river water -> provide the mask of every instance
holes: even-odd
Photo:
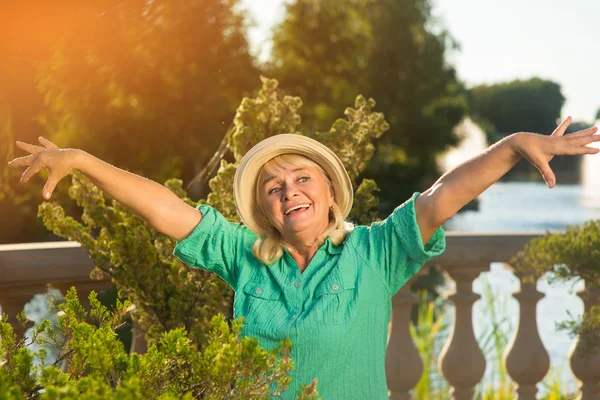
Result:
[[[592,219],[600,219],[600,204],[593,200],[581,185],[560,185],[560,181],[553,189],[548,189],[543,183],[527,182],[498,182],[480,196],[479,210],[460,213],[444,225],[445,231],[476,232],[554,232],[563,230],[569,225],[580,224]],[[572,392],[576,390],[575,380],[569,369],[567,354],[574,340],[565,332],[556,330],[556,323],[569,319],[571,315],[578,318],[583,311],[583,303],[574,293],[583,287],[582,282],[570,282],[549,284],[547,279],[540,279],[537,285],[538,290],[546,295],[537,304],[537,322],[542,342],[550,354],[551,364],[550,374],[554,377],[559,376],[564,388]],[[485,292],[484,285],[488,282],[494,294],[494,310],[504,320],[500,326],[510,339],[515,332],[518,323],[519,309],[518,303],[510,294],[520,287],[517,278],[510,272],[502,268],[502,264],[492,264],[490,272],[483,273],[473,284],[473,290],[481,295]],[[485,347],[484,340],[490,327],[490,311],[483,298],[474,304],[473,315],[475,336],[479,338],[480,346]],[[486,379],[493,380],[497,363],[491,350],[486,353]],[[453,309],[445,316],[450,323]],[[544,391],[543,384],[539,390]]]

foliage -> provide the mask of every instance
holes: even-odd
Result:
[[[101,2],[71,2],[75,11],[69,29],[49,60],[43,64],[40,74],[39,87],[46,100],[46,109],[40,120],[57,144],[82,148],[107,161],[162,182],[171,177],[180,177],[188,181],[215,151],[242,96],[255,87],[258,73],[249,54],[245,31],[245,18],[239,9],[237,0],[176,1],[166,0],[148,2],[138,1],[108,0]]]
[[[413,392],[413,397],[417,399],[424,400],[436,399],[448,393],[450,388],[447,382],[441,377],[437,362],[441,346],[444,340],[447,339],[449,326],[443,323],[443,318],[442,307],[429,299],[427,291],[423,290],[419,292],[419,302],[417,305],[417,320],[415,324],[414,320],[409,326],[411,335],[416,345],[417,351],[422,359],[424,368],[423,373]]]
[[[529,280],[533,280],[548,272],[552,272],[550,281],[580,279],[584,280],[588,288],[600,289],[600,227],[600,220],[584,222],[583,226],[569,226],[564,233],[548,233],[541,237],[533,239],[509,263]],[[584,313],[582,321],[573,320],[562,323],[559,328],[569,330],[573,336],[580,335],[582,346],[589,351],[600,349],[600,306],[593,306],[589,312]],[[583,296],[589,296],[586,292]]]
[[[263,85],[256,98],[245,98],[238,109],[234,121],[234,126],[228,137],[228,145],[235,158],[234,164],[223,160],[217,175],[209,182],[212,192],[208,195],[207,202],[215,207],[229,220],[238,221],[233,196],[233,179],[237,164],[248,150],[260,141],[268,137],[282,133],[299,133],[301,119],[298,111],[303,103],[302,98],[285,95],[279,88],[278,80],[261,77]],[[345,112],[346,119],[338,119],[328,132],[315,134],[314,138],[326,145],[338,156],[347,169],[355,187],[358,176],[365,168],[374,152],[374,142],[389,128],[382,113],[371,111],[376,106],[373,99],[366,100],[363,96],[357,96],[354,108],[348,107]],[[373,181],[363,180],[356,190],[355,205],[349,217],[360,223],[372,222],[378,202],[376,195],[377,187]]]
[[[305,105],[305,115],[316,120],[310,124],[309,132],[324,130],[338,110],[344,106],[353,93],[364,93],[376,99],[390,126],[390,131],[378,144],[373,159],[362,174],[376,181],[381,188],[381,202],[379,215],[386,215],[415,191],[430,184],[439,176],[434,158],[449,146],[458,142],[452,131],[465,114],[466,103],[454,69],[446,62],[446,56],[455,46],[449,34],[434,24],[429,0],[375,0],[329,1],[326,8],[321,0],[288,2],[284,19],[273,32],[273,56],[268,71],[282,81],[282,85],[302,94]]]
[[[65,302],[59,305],[58,326],[52,326],[47,320],[35,327],[32,341],[38,344],[51,343],[60,348],[59,358],[51,365],[47,365],[45,350],[40,350],[34,353],[27,349],[25,340],[18,341],[9,323],[0,320],[0,391],[4,398],[15,399],[34,398],[41,399],[173,399],[265,399],[281,394],[291,382],[288,373],[294,367],[289,355],[291,344],[285,340],[275,349],[267,351],[260,347],[257,338],[241,337],[242,319],[235,320],[229,325],[222,316],[216,316],[210,322],[207,345],[202,351],[191,341],[183,328],[176,329],[161,335],[145,354],[128,354],[114,332],[123,322],[132,306],[129,301],[117,302],[115,310],[111,312],[98,301],[94,292],[89,295],[91,310],[87,313],[79,302],[74,287],[67,294]],[[314,383],[299,394],[298,399],[316,399]]]
[[[379,142],[377,151],[365,175],[376,180],[381,189],[381,213],[386,216],[398,205],[402,203],[416,190],[423,190],[431,185],[439,176],[435,159],[440,153],[459,142],[452,130],[461,121],[466,111],[466,101],[462,93],[464,91],[454,68],[448,61],[448,54],[458,48],[452,37],[434,17],[431,0],[372,0],[364,11],[372,28],[372,44],[366,74],[368,80],[366,94],[377,99],[379,108],[384,114],[390,125],[390,132]]]
[[[573,390],[572,394],[568,392],[567,389],[563,383],[561,383],[562,368],[559,367],[549,373],[546,378],[542,383],[542,385],[546,391],[545,395],[540,398],[543,400],[575,400],[578,396],[577,390]]]
[[[33,7],[27,2],[15,2],[2,8],[0,17],[8,40],[0,40],[0,72],[5,79],[0,80],[0,134],[4,134],[6,109],[14,139],[36,144],[39,135],[46,135],[60,146],[81,148],[107,161],[161,182],[175,176],[189,182],[217,149],[242,97],[256,88],[258,73],[253,57],[249,53],[246,37],[246,17],[237,0],[171,0],[139,1],[109,0],[97,2],[66,0],[59,5],[40,3]],[[30,186],[17,187],[19,172],[0,164],[0,175],[8,174],[12,188],[1,184],[0,193],[11,190],[16,193],[0,201],[0,243],[57,240],[35,220],[39,191]],[[71,212],[76,208],[69,203],[66,186],[59,185],[54,195]],[[12,149],[13,140],[2,135],[0,147]],[[190,198],[201,198],[203,188],[191,188]],[[8,153],[0,152],[0,160]]]
[[[150,342],[157,340],[162,334],[179,327],[184,327],[194,343],[201,345],[204,341],[205,330],[214,314],[218,312],[227,313],[230,295],[226,282],[214,277],[212,273],[199,269],[190,269],[173,257],[174,240],[156,232],[141,218],[115,201],[107,202],[103,193],[79,172],[75,172],[69,194],[83,210],[80,222],[66,215],[59,203],[43,202],[39,208],[39,214],[47,228],[58,236],[77,241],[85,247],[96,266],[91,275],[100,279],[108,276],[116,284],[120,298],[128,298],[136,307],[133,316],[140,324]],[[193,205],[185,196],[179,180],[171,180],[165,185],[187,202]]]
[[[287,3],[283,21],[277,25],[273,31],[273,45],[271,59],[267,69],[286,89],[302,98],[305,105],[303,115],[308,124],[306,128],[310,134],[326,130],[349,103],[365,89],[366,77],[365,73],[371,41],[371,28],[364,15],[363,9],[370,0],[330,0],[325,3],[320,0],[301,0]]]
[[[545,133],[551,133],[556,127],[556,122],[560,117],[560,113],[565,100],[561,92],[560,85],[552,81],[538,78],[532,78],[528,80],[516,80],[510,82],[476,86],[470,90],[469,99],[474,119],[481,119],[488,122],[493,127],[493,131],[486,132],[490,141],[495,141],[495,133],[505,136],[512,133],[523,131]]]
[[[482,399],[497,400],[510,400],[514,398],[514,394],[516,390],[516,383],[511,380],[509,376],[503,361],[503,353],[509,342],[509,336],[513,329],[508,318],[508,313],[506,309],[506,302],[501,300],[499,293],[494,292],[492,286],[488,280],[482,276],[480,278],[482,285],[482,296],[485,303],[485,313],[489,315],[489,319],[484,330],[479,336],[478,341],[483,353],[490,356],[492,362],[490,363],[491,371],[489,384],[479,384],[478,393]]]

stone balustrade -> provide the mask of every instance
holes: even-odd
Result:
[[[447,296],[455,307],[451,332],[438,359],[439,370],[450,385],[452,398],[458,400],[472,399],[475,387],[483,378],[486,365],[485,358],[474,336],[472,320],[472,306],[480,296],[472,291],[472,282],[483,272],[489,271],[491,262],[506,263],[530,240],[540,234],[469,234],[448,232],[447,237],[447,251],[431,262],[455,282],[455,290]],[[85,250],[73,242],[43,243],[0,245],[0,304],[19,335],[25,334],[16,322],[15,316],[35,294],[45,292],[48,284],[64,293],[70,286],[75,286],[83,303],[92,289],[98,291],[111,287],[110,281],[96,281],[88,278],[93,265]],[[536,384],[545,377],[549,369],[549,356],[540,339],[536,321],[536,304],[543,296],[533,283],[521,283],[521,288],[512,295],[520,305],[519,326],[504,353],[503,361],[512,380],[517,383],[517,395],[520,400],[535,399],[537,394]],[[410,310],[418,297],[409,291],[410,282],[392,298],[393,311],[386,363],[387,380],[391,400],[410,399],[412,388],[418,383],[424,367],[409,332]],[[580,382],[579,400],[600,400],[600,355],[586,357],[577,339],[569,352],[571,370]],[[580,293],[587,311],[600,302],[600,291],[589,289]],[[134,324],[132,351],[143,352],[147,346],[138,326]]]

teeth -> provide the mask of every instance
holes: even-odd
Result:
[[[285,212],[285,215],[289,215],[290,212],[300,208],[307,208],[311,205],[307,204],[300,204],[302,205],[298,205],[289,209]]]

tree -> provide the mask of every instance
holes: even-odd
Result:
[[[3,2],[0,8],[0,72],[0,146],[0,243],[13,243],[32,238],[41,241],[49,234],[41,224],[35,224],[36,207],[33,199],[39,195],[39,191],[26,186],[12,187],[11,182],[18,182],[19,172],[7,167],[7,162],[15,157],[14,140],[32,142],[45,132],[35,118],[44,108],[44,99],[37,89],[36,84],[37,67],[40,62],[47,59],[51,53],[50,45],[57,40],[65,27],[64,23],[69,12],[55,12],[55,4],[48,5],[40,3],[32,7],[31,2]]]
[[[346,105],[351,103],[365,88],[365,70],[371,42],[370,33],[371,29],[362,12],[368,0],[330,0],[325,3],[320,0],[301,0],[287,3],[283,21],[273,29],[273,45],[271,59],[267,69],[272,76],[277,78],[283,87],[303,99],[305,120],[309,122],[307,128],[310,133],[325,131],[341,113]]]
[[[40,119],[51,137],[59,143],[87,150],[110,162],[160,181],[173,177],[189,180],[197,173],[217,147],[242,97],[254,88],[258,72],[248,51],[244,16],[237,11],[238,0],[177,1],[165,0],[148,2],[138,1],[109,0],[102,2],[73,3],[78,19],[71,21],[71,28],[41,70],[39,86],[46,99],[46,110]]]
[[[238,6],[238,0],[176,1],[172,0],[144,1],[109,0],[100,2],[81,2],[71,0],[56,6],[9,5],[0,11],[12,35],[0,44],[0,54],[5,55],[0,71],[11,77],[0,84],[0,124],[5,127],[6,114],[14,131],[1,130],[2,143],[12,150],[13,138],[33,143],[43,132],[42,125],[50,139],[61,145],[82,148],[110,162],[162,182],[171,177],[178,177],[188,181],[198,172],[217,148],[243,96],[256,88],[258,71],[247,48],[245,18]],[[8,220],[19,228],[0,231],[0,242],[53,239],[35,223],[35,199],[40,195],[25,188],[16,188],[3,201],[0,197],[0,222]],[[15,171],[7,171],[5,161],[0,167],[7,176],[3,181],[18,181]],[[67,200],[66,187],[59,186],[56,196]],[[194,200],[202,197],[201,187],[189,192]],[[19,224],[14,224],[16,214],[22,217]],[[4,184],[0,192],[8,192]]]
[[[373,0],[365,11],[373,30],[372,41],[373,45],[368,64],[368,95],[376,98],[390,125],[390,132],[378,146],[378,150],[368,171],[368,176],[373,177],[381,187],[382,212],[386,215],[415,191],[425,189],[439,177],[435,161],[436,156],[448,147],[457,143],[458,139],[453,133],[453,129],[465,115],[466,107],[462,86],[453,67],[447,61],[448,53],[458,47],[449,33],[432,19],[431,2],[427,0]]]
[[[377,146],[377,150],[371,164],[363,174],[367,177],[374,178],[382,189],[380,215],[388,215],[390,211],[417,190],[432,182],[438,175],[435,160],[437,154],[457,141],[451,130],[461,119],[465,111],[465,102],[460,94],[461,86],[452,67],[448,66],[445,58],[451,42],[448,33],[433,34],[430,5],[428,0],[377,0],[327,1],[311,0],[288,3],[284,20],[274,31],[273,41],[274,45],[270,73],[298,93],[305,93],[302,97],[306,102],[306,114],[317,121],[312,131],[322,131],[337,111],[356,93],[363,92],[377,100],[390,125],[390,132]]]
[[[493,130],[487,132],[490,141],[495,141],[498,137],[502,137],[515,132],[524,131],[544,133],[551,133],[556,127],[565,99],[561,92],[560,85],[552,81],[538,78],[532,78],[528,80],[517,80],[505,83],[499,83],[491,85],[480,85],[472,88],[469,93],[470,104],[475,119],[482,119],[492,125],[486,125]]]

